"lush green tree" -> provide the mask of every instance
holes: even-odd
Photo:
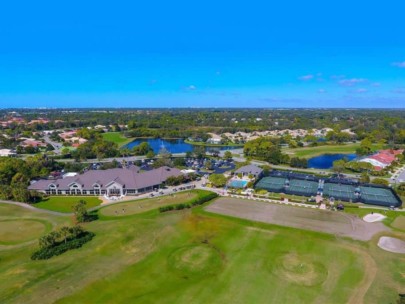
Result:
[[[296,140],[290,140],[288,144],[289,148],[290,148],[294,149],[298,147],[298,144]]]
[[[155,157],[155,154],[153,150],[149,151],[146,153],[146,158],[151,159]]]
[[[224,152],[224,158],[228,160],[232,159],[232,155],[231,151],[228,150]]]
[[[179,167],[181,168],[186,166],[186,163],[184,158],[175,158],[173,162],[173,163],[175,167]]]
[[[285,154],[281,153],[279,145],[279,139],[267,137],[260,137],[254,140],[248,142],[244,146],[244,154],[248,157],[267,161],[273,164],[289,163],[289,156]]]
[[[223,187],[225,186],[227,182],[227,178],[222,174],[211,174],[208,179],[213,186],[218,187]]]
[[[361,162],[351,161],[345,163],[345,168],[350,170],[354,172],[359,172],[368,171],[368,172],[372,171],[374,167],[373,168],[372,164],[365,162]]]
[[[121,149],[120,148],[120,153],[122,157],[126,157],[131,155],[131,152],[129,148],[125,147]]]
[[[200,146],[195,146],[193,152],[193,156],[198,159],[201,159],[206,157],[205,148],[206,147]]]
[[[68,238],[70,234],[70,231],[69,227],[65,226],[64,226],[59,229],[60,236],[63,240],[65,244],[66,243]]]
[[[172,167],[174,166],[173,162],[171,158],[171,154],[165,149],[162,149],[158,155],[158,158],[154,161],[153,166],[154,168],[158,168],[164,166]]]
[[[360,144],[360,147],[356,149],[356,154],[361,155],[367,155],[371,153],[372,149],[372,142],[368,137],[364,139],[363,139]]]
[[[387,186],[389,185],[389,183],[386,179],[380,178],[374,178],[372,181],[373,184],[377,184]]]
[[[71,237],[74,238],[78,237],[79,236],[85,232],[85,231],[80,225],[76,225],[72,227],[69,227],[69,232]]]
[[[73,208],[74,214],[76,221],[76,222],[80,223],[84,222],[88,220],[88,213],[86,207],[86,203],[84,200],[80,200]]]
[[[359,180],[362,183],[369,183],[370,181],[370,177],[368,173],[366,172],[362,172]]]
[[[46,146],[46,151],[53,151],[54,149],[54,147],[50,144],[48,143]]]
[[[343,172],[344,168],[345,170],[346,161],[343,159],[339,159],[341,160],[337,160],[333,162],[333,165],[332,170],[335,172],[339,173]]]
[[[66,156],[66,155],[70,154],[70,149],[67,148],[67,147],[63,147],[61,151],[62,155]]]
[[[40,248],[46,248],[53,247],[57,242],[60,235],[58,231],[53,231],[48,234],[44,236],[39,239],[39,244]]]
[[[8,185],[4,185],[0,184],[0,199],[5,200],[9,200],[13,199],[13,195],[12,188]]]
[[[185,176],[181,175],[179,176],[171,176],[166,179],[166,185],[169,186],[174,186],[182,184],[185,180]]]
[[[308,166],[308,160],[305,158],[294,157],[290,159],[290,166],[292,167],[303,168],[307,168]]]
[[[213,164],[213,163],[211,160],[207,160],[205,163],[205,168],[208,170],[212,170]]]
[[[138,145],[134,147],[133,148],[132,150],[135,155],[146,155],[148,152],[153,151],[152,147],[150,146],[148,142],[143,142]]]

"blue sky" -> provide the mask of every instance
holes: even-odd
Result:
[[[203,1],[141,1],[108,1],[8,1],[0,6],[0,107],[398,107],[405,108],[405,19],[403,15],[405,5],[404,1],[276,1],[245,1]]]

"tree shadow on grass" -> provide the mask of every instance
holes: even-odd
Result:
[[[88,213],[88,214],[86,218],[86,222],[90,222],[95,221],[99,219],[98,210],[94,210],[89,212]]]

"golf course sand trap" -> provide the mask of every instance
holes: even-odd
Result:
[[[333,234],[337,236],[348,237],[358,240],[369,241],[375,233],[391,230],[381,222],[373,223],[368,223],[359,218],[354,215],[345,213],[288,206],[233,198],[227,198],[223,197],[216,200],[205,208],[206,211],[255,221],[315,231]]]
[[[384,250],[395,253],[400,253],[405,254],[405,241],[403,241],[399,239],[391,237],[380,237],[378,244],[379,247]]]
[[[363,217],[363,220],[366,222],[370,223],[375,222],[379,222],[386,218],[387,217],[379,213],[374,213],[372,214],[368,214]]]

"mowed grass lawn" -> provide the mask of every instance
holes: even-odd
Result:
[[[392,226],[398,229],[405,231],[405,215],[400,215],[402,216],[399,216],[393,221]]]
[[[405,264],[402,256],[385,252],[376,246],[376,239],[366,243],[354,241],[324,234],[251,222],[204,212],[201,206],[191,209],[161,213],[154,210],[123,217],[105,217],[101,216],[99,220],[84,224],[85,228],[95,233],[95,238],[80,249],[72,250],[46,261],[32,261],[28,258],[37,245],[33,244],[17,247],[0,246],[0,303],[209,303],[395,303],[399,291],[404,292],[405,280]],[[12,218],[22,216],[32,218],[37,217],[59,225],[71,217],[45,215],[14,206],[0,205],[3,217]]]
[[[107,133],[102,133],[102,137],[107,141],[113,142],[117,144],[118,146],[122,146],[132,141],[134,139],[128,138],[127,138],[124,136],[119,132],[105,132]]]
[[[355,153],[356,149],[360,147],[360,143],[351,143],[353,144],[331,145],[325,145],[313,147],[306,147],[293,149],[287,148],[282,151],[292,156],[302,157],[307,158],[318,156],[324,154],[332,154],[336,153],[341,154],[350,154]],[[378,146],[377,145],[373,145],[373,149],[377,150]]]
[[[38,208],[61,212],[69,213],[73,212],[73,207],[81,200],[86,201],[86,208],[91,208],[100,205],[102,201],[97,197],[75,196],[52,196],[40,202],[33,205]]]
[[[129,201],[121,203],[109,205],[100,209],[100,214],[106,216],[126,216],[140,213],[144,212],[164,206],[169,205],[175,204],[179,202],[185,202],[194,198],[197,197],[197,191],[192,191],[190,192],[183,192],[171,195],[167,195],[154,198],[138,200]]]

